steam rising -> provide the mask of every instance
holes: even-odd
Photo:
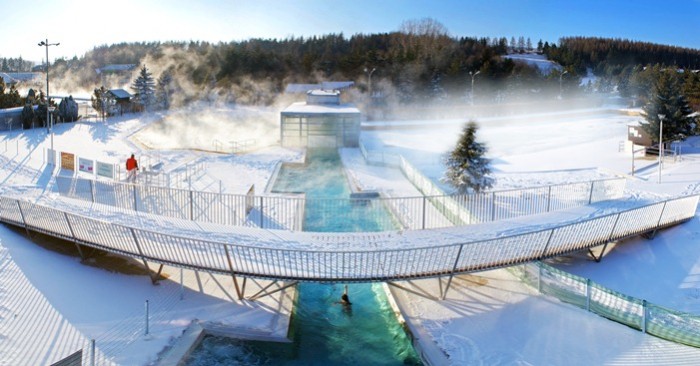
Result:
[[[255,148],[273,145],[279,141],[279,114],[271,110],[225,107],[197,104],[189,108],[184,108],[166,115],[162,120],[150,125],[134,135],[133,139],[150,149],[190,149],[210,151],[232,152],[235,145],[244,145]]]

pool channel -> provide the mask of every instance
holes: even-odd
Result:
[[[237,340],[223,337],[206,336],[188,358],[186,366],[233,365],[422,365],[419,357],[413,348],[402,325],[398,322],[385,294],[382,284],[348,284],[348,292],[352,305],[347,307],[338,303],[344,290],[344,284],[300,283],[297,287],[297,296],[289,333],[290,343],[280,343]],[[336,149],[307,150],[307,161],[303,167],[283,166],[273,187],[275,192],[305,192],[308,200],[305,210],[304,230],[330,232],[347,231],[377,231],[394,229],[388,224],[391,220],[375,218],[389,213],[375,205],[358,205],[348,201],[340,200],[339,206],[332,209],[339,214],[323,218],[313,206],[319,204],[316,198],[348,198],[352,193]],[[362,210],[371,210],[369,214],[363,214]]]

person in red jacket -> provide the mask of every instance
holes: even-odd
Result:
[[[135,158],[134,154],[131,154],[131,156],[126,162],[127,177],[127,181],[135,181],[136,177],[136,171],[139,169],[137,160]]]

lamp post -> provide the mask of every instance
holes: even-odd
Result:
[[[660,118],[659,136],[658,167],[658,176],[657,183],[661,183],[661,169],[662,165],[663,145],[663,140],[662,136],[663,130],[663,121],[666,115],[662,114],[658,114],[659,120]]]
[[[471,77],[471,93],[470,97],[471,105],[474,105],[474,83],[476,75],[480,74],[480,70],[474,73],[471,71],[470,70],[469,74]]]
[[[47,133],[51,132],[51,150],[53,155],[53,136],[52,123],[50,119],[50,107],[49,109],[50,104],[49,83],[49,69],[48,46],[57,46],[61,43],[49,43],[47,38],[45,41],[42,41],[37,45],[45,47],[46,53],[46,91],[47,113],[46,117],[47,129]]]
[[[562,81],[563,75],[567,74],[569,72],[565,70],[560,74],[559,79],[560,88],[559,99],[562,99],[562,92],[563,90],[562,85]]]
[[[371,89],[372,91],[371,79],[372,75],[376,70],[376,68],[372,68],[370,71],[368,68],[364,68],[364,72],[368,75],[368,88],[369,102],[371,106],[372,96],[372,94]]]

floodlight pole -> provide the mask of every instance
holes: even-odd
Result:
[[[562,81],[563,75],[567,74],[569,72],[565,70],[560,74],[559,79],[560,88],[559,99],[562,99],[563,89],[562,85]]]
[[[659,114],[658,116],[660,120],[659,137],[658,163],[658,178],[657,183],[661,183],[661,170],[662,164],[663,144],[663,140],[662,136],[663,130],[663,121],[665,117],[665,115],[663,114]]]
[[[50,107],[49,109],[50,104],[49,83],[49,67],[48,46],[57,46],[61,43],[54,43],[52,44],[48,42],[48,38],[44,41],[42,41],[37,45],[45,47],[46,53],[46,94],[47,112],[46,117],[47,129],[47,133],[51,133],[51,147],[52,155],[54,150],[53,141],[53,124],[50,118]]]
[[[372,88],[371,81],[372,75],[376,70],[376,68],[372,68],[371,70],[368,70],[368,68],[364,68],[364,72],[367,73],[368,77],[368,88],[369,102],[371,106],[372,96],[372,91],[371,93]]]
[[[474,83],[476,75],[480,74],[480,70],[479,70],[474,73],[471,70],[469,73],[471,77],[471,92],[470,97],[471,105],[474,105]]]

